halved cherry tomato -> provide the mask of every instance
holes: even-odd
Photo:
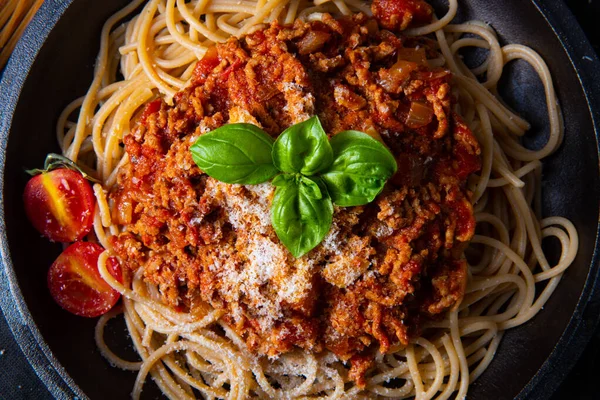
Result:
[[[95,202],[95,198],[91,186],[80,173],[66,168],[60,168],[48,172],[44,172],[31,178],[27,184],[23,196],[26,213],[33,226],[43,235],[52,241],[61,242],[73,242],[81,239],[90,232],[93,223]]]
[[[76,242],[63,251],[50,268],[48,274],[48,286],[52,297],[62,308],[76,315],[86,317],[97,317],[107,312],[116,304],[120,297],[120,293],[113,289],[101,276],[98,270],[98,259],[104,249],[97,244],[89,242]],[[116,257],[110,257],[107,261],[107,267],[112,276],[122,283],[122,272]]]

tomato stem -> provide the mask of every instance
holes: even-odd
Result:
[[[44,164],[44,169],[31,169],[24,171],[32,176],[40,174],[45,173],[58,168],[67,168],[78,172],[86,179],[92,182],[97,183],[101,183],[99,180],[88,174],[78,165],[74,162],[66,157],[59,154],[53,153],[49,153],[46,158]]]

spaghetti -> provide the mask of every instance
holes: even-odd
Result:
[[[111,249],[110,237],[119,234],[121,227],[113,222],[105,191],[115,186],[119,170],[130,161],[121,144],[132,128],[141,106],[160,94],[170,103],[174,95],[189,84],[196,61],[203,57],[208,48],[232,35],[243,36],[275,20],[288,24],[297,19],[320,20],[325,12],[336,15],[360,12],[370,14],[369,6],[357,0],[306,1],[296,0],[149,0],[137,14],[144,1],[136,0],[108,19],[102,31],[100,51],[92,84],[85,96],[68,105],[58,120],[57,136],[64,155],[91,169],[104,184],[93,187],[98,202],[93,236],[108,250],[99,259],[99,269],[103,278],[123,295],[123,306],[101,317],[96,329],[96,340],[103,355],[117,367],[138,372],[132,396],[139,399],[145,379],[149,374],[168,398],[189,399],[197,397],[242,399],[250,397],[277,398],[315,397],[326,398],[366,398],[381,397],[429,399],[465,398],[469,385],[483,373],[492,360],[505,330],[526,323],[543,307],[578,252],[578,234],[572,223],[561,217],[541,218],[541,160],[557,149],[563,139],[563,126],[551,76],[545,63],[532,49],[519,45],[501,46],[492,27],[477,21],[451,25],[458,8],[457,0],[450,0],[447,14],[430,24],[404,31],[406,35],[435,35],[440,57],[427,61],[433,66],[443,66],[451,71],[458,99],[456,108],[482,145],[482,171],[469,181],[478,229],[466,254],[470,261],[468,286],[462,304],[441,320],[426,323],[422,335],[407,347],[393,346],[389,353],[376,355],[375,368],[369,373],[365,390],[349,381],[346,367],[333,353],[315,354],[299,351],[285,354],[272,361],[251,355],[242,339],[220,319],[224,311],[209,309],[201,316],[177,312],[161,303],[157,287],[143,282],[140,269],[122,284],[115,280],[105,268]],[[550,126],[550,137],[543,148],[529,151],[519,141],[530,125],[503,104],[496,90],[505,65],[515,59],[525,60],[536,70],[544,86]],[[108,320],[122,313],[141,362],[122,360],[107,347],[102,336]],[[488,50],[487,60],[477,67],[469,70],[457,53],[468,46]],[[540,243],[546,237],[557,237],[562,249],[558,263],[550,265]]]
[[[22,34],[36,12],[42,4],[44,0],[2,0],[0,3],[0,71],[3,69]]]

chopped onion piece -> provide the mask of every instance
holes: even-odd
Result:
[[[448,70],[443,68],[439,68],[434,70],[428,71],[418,71],[415,75],[414,79],[427,80],[433,80],[443,78],[452,73]]]
[[[369,34],[372,35],[378,32],[379,31],[379,27],[377,22],[375,19],[371,19],[367,21],[365,25]]]
[[[328,32],[314,31],[310,31],[297,43],[298,47],[298,52],[302,55],[309,54],[321,49],[330,37],[331,36]]]
[[[366,134],[370,136],[374,139],[378,141],[387,146],[380,134],[373,126],[369,126],[365,131]]]
[[[434,115],[434,110],[430,105],[423,101],[412,101],[410,109],[408,116],[406,120],[406,125],[412,129],[416,129],[427,125],[431,123]]]
[[[391,93],[396,92],[403,83],[410,78],[411,73],[419,67],[416,63],[408,61],[401,60],[392,65],[386,73],[382,75],[380,82],[381,86],[387,91]]]
[[[415,63],[419,65],[427,65],[427,61],[425,48],[403,48],[398,51],[397,57],[398,61],[407,61]]]

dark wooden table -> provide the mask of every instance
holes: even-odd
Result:
[[[35,399],[40,400],[52,399],[51,395],[43,386],[21,352],[0,312],[0,399],[23,400]],[[600,377],[600,329],[586,349],[583,356],[555,394],[551,400],[587,400],[600,399],[600,389],[598,389],[598,381]],[[600,53],[600,0],[565,0],[577,18],[597,52]]]

